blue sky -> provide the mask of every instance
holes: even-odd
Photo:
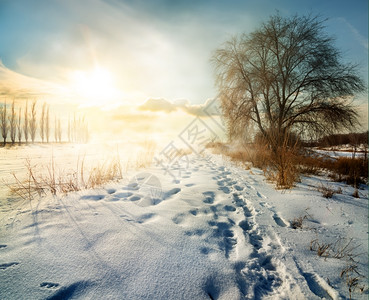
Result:
[[[142,104],[147,98],[163,98],[173,101],[183,98],[195,104],[200,104],[217,95],[210,58],[213,51],[233,35],[251,32],[276,11],[285,16],[297,14],[319,14],[323,18],[327,18],[326,27],[327,32],[335,37],[337,47],[343,52],[343,60],[359,64],[362,76],[368,81],[368,0],[338,1],[329,0],[321,1],[273,1],[269,0],[251,1],[174,1],[167,0],[147,1],[92,0],[88,1],[59,0],[42,1],[24,0],[0,0],[0,58],[3,64],[0,74],[2,80],[21,78],[25,80],[24,85],[35,87],[39,81],[68,87],[75,72],[90,72],[96,64],[111,74],[112,84],[108,86],[122,92],[115,94],[122,103]],[[367,102],[366,97],[360,97],[360,103]]]

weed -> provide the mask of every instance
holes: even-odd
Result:
[[[296,229],[301,229],[303,228],[303,224],[304,220],[308,219],[309,216],[312,220],[312,216],[308,213],[309,208],[306,208],[305,210],[305,214],[302,216],[296,217],[292,220],[289,221],[290,223],[291,228]]]
[[[353,238],[348,239],[340,237],[337,240],[331,243],[320,242],[318,238],[314,239],[310,242],[310,250],[316,252],[318,256],[329,258],[344,259],[355,262],[355,258],[360,255],[354,252],[360,245],[353,244]]]
[[[122,171],[119,158],[118,156],[101,165],[99,164],[88,170],[88,177],[86,181],[84,173],[85,175],[84,158],[80,164],[78,159],[76,169],[65,172],[64,170],[58,169],[54,162],[53,156],[50,162],[46,167],[47,173],[43,172],[42,166],[32,165],[30,160],[28,158],[25,163],[27,174],[27,179],[21,181],[14,173],[13,176],[16,181],[12,184],[7,184],[12,194],[26,200],[33,200],[35,195],[43,196],[49,193],[56,196],[59,192],[65,194],[70,192],[97,187],[111,181],[122,179]]]
[[[366,286],[360,285],[361,278],[362,280],[364,277],[358,270],[358,265],[356,264],[350,264],[342,270],[340,276],[341,278],[345,277],[346,284],[348,288],[349,292],[349,299],[352,299],[352,293],[356,291],[358,289],[362,294],[364,291]]]
[[[291,228],[296,229],[302,229],[303,227],[303,221],[308,218],[307,217],[305,214],[302,218],[301,216],[293,219],[294,220],[289,221],[290,223]]]
[[[360,198],[358,189],[356,187],[352,195],[352,196],[356,198]]]
[[[329,251],[331,247],[332,244],[321,243],[320,244],[318,239],[315,239],[310,242],[310,251],[314,251],[318,253],[316,254],[321,257],[328,257],[330,256]]]
[[[325,184],[321,183],[317,190],[322,193],[323,197],[328,198],[332,198],[334,194],[342,194],[342,189],[340,187],[336,189],[333,188],[328,185],[323,185]]]

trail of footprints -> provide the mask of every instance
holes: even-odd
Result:
[[[246,200],[242,194],[244,188],[235,181],[227,177],[231,172],[226,171],[224,167],[221,167],[217,170],[221,171],[219,178],[218,184],[221,188],[224,181],[229,184],[230,190],[233,190],[232,197],[232,203],[242,211],[244,218],[237,225],[240,227],[245,238],[252,246],[252,253],[246,262],[239,262],[235,265],[237,271],[241,278],[246,279],[252,276],[258,275],[258,281],[253,285],[254,297],[257,299],[261,298],[263,294],[265,294],[280,286],[282,281],[277,271],[277,267],[272,263],[272,256],[267,254],[263,248],[262,250],[264,240],[255,222],[255,210],[249,201]],[[256,196],[260,198],[266,198],[255,190]],[[244,285],[242,292],[247,295],[246,287]],[[253,190],[253,186],[247,186],[248,190]],[[233,237],[235,240],[234,245],[237,245],[237,238]],[[283,222],[280,218],[280,225]],[[277,222],[277,217],[275,217],[275,221]],[[253,274],[247,274],[251,272]],[[244,194],[249,194],[248,192]]]
[[[208,222],[211,232],[201,229],[188,230],[184,233],[191,237],[201,237],[204,241],[218,240],[218,250],[214,249],[214,245],[209,245],[209,247],[203,247],[199,250],[202,254],[207,255],[221,250],[226,258],[232,262],[239,277],[241,292],[245,295],[248,293],[246,283],[248,278],[258,276],[258,280],[253,287],[255,298],[259,298],[264,294],[280,286],[282,281],[272,260],[272,256],[267,254],[262,248],[264,240],[255,223],[255,210],[249,201],[246,200],[242,194],[250,194],[236,181],[228,176],[232,174],[224,167],[217,167],[209,163],[208,166],[219,174],[212,178],[217,182],[218,189],[232,199],[232,205],[228,205],[216,204],[215,194],[212,190],[204,192],[202,201],[205,205],[204,207],[192,209],[187,213],[181,213],[177,215],[172,219],[175,224],[182,224],[188,216],[196,217],[202,215],[211,215],[211,219]],[[236,247],[245,247],[244,242],[252,244],[252,253],[248,259],[243,261],[238,257],[239,249]],[[279,226],[287,226],[276,214],[274,219]],[[242,220],[237,223],[235,220],[239,219],[238,213],[243,213]],[[263,196],[255,191],[255,195],[262,199]],[[250,191],[253,187],[247,187]]]

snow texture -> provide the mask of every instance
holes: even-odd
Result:
[[[320,257],[308,248],[312,240],[332,242],[338,237],[351,238],[358,247],[355,252],[364,254],[356,258],[362,275],[368,276],[368,203],[367,190],[360,190],[360,199],[352,197],[353,188],[344,184],[330,183],[334,187],[340,186],[343,192],[330,199],[323,198],[316,188],[321,182],[327,183],[324,177],[307,177],[290,191],[275,190],[258,169],[244,170],[217,156],[209,154],[203,157],[191,155],[189,165],[175,180],[157,166],[127,175],[125,180],[101,188],[56,197],[48,196],[30,201],[16,200],[8,196],[1,200],[0,214],[0,299],[322,299],[348,299],[348,289],[339,273],[348,263],[342,259]],[[292,229],[289,220],[306,215],[302,229]],[[369,293],[353,293],[354,299],[367,299]]]

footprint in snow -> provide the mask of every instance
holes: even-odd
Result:
[[[130,196],[129,200],[135,202],[133,201],[137,201],[141,199],[141,196],[135,195],[131,197]]]
[[[154,213],[147,213],[145,214],[144,214],[140,216],[137,218],[137,222],[141,224],[146,222],[150,220],[151,219],[157,215]]]
[[[119,193],[115,194],[115,197],[122,198],[127,198],[133,195],[133,193],[129,192],[122,192],[124,193]]]
[[[191,183],[189,184],[184,185],[187,187],[191,187],[195,185],[196,184]]]
[[[40,285],[40,287],[51,289],[52,288],[58,288],[60,285],[58,283],[48,282],[42,282]]]
[[[106,197],[103,195],[85,195],[83,196],[79,199],[86,200],[93,200],[98,201],[103,199]]]
[[[180,192],[182,190],[179,188],[174,188],[170,190],[164,194],[163,200],[167,199],[172,196]]]
[[[229,187],[225,186],[221,186],[220,188],[219,186],[219,190],[222,190],[225,194],[229,194],[230,192],[230,191]]]
[[[207,204],[211,204],[214,203],[215,195],[215,193],[211,191],[205,191],[207,192],[203,192],[204,197],[205,195],[205,199],[202,201]]]
[[[252,227],[248,222],[247,220],[244,220],[240,222],[239,225],[242,229],[242,230],[246,232],[247,231],[251,230],[252,228]]]
[[[252,217],[252,214],[250,209],[246,206],[243,207],[244,211],[244,216],[247,217]]]
[[[277,215],[279,214],[274,214],[273,218],[276,224],[281,227],[286,227],[287,225],[283,220],[282,218]]]
[[[259,202],[262,207],[271,208],[271,207],[268,203],[264,202]]]
[[[200,248],[200,253],[205,254],[203,255],[207,255],[213,252],[215,252],[215,250],[207,247],[204,247]]]
[[[200,237],[204,235],[205,231],[206,230],[200,229],[194,229],[196,230],[191,230],[193,231],[189,230],[184,232],[185,234],[185,235],[193,237],[199,236]]]
[[[117,191],[114,189],[108,189],[106,190],[109,195],[113,194]]]
[[[172,221],[176,224],[181,224],[183,222],[185,215],[186,214],[181,213],[179,214],[178,214],[172,218]]]
[[[238,185],[235,185],[234,188],[238,191],[242,191],[244,188]]]
[[[11,263],[6,263],[0,264],[0,270],[4,270],[8,268],[19,264],[19,262],[9,262]]]
[[[226,211],[232,211],[232,212],[236,211],[236,208],[234,206],[230,205],[225,205],[224,208]]]
[[[198,210],[197,209],[193,209],[188,212],[195,216],[198,214]]]
[[[257,191],[256,193],[259,198],[266,198],[264,195]]]
[[[245,203],[244,202],[240,195],[237,193],[233,193],[233,202],[237,207],[241,207],[244,206]]]
[[[138,183],[134,182],[132,183],[131,183],[124,187],[123,189],[128,190],[138,190],[139,188],[139,187]]]

